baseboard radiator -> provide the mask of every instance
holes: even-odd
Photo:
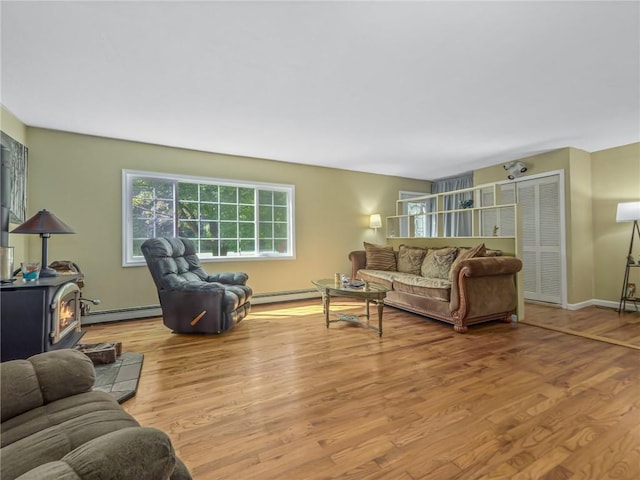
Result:
[[[115,309],[92,312],[87,315],[82,317],[82,325],[86,325],[111,322],[127,320],[132,320],[153,317],[159,317],[163,315],[159,305],[149,305],[147,306],[142,306],[119,309]],[[273,292],[253,295],[251,303],[255,305],[281,302],[316,298],[321,296],[320,291],[313,289],[308,290],[300,290],[280,292]]]

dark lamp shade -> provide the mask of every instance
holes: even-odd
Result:
[[[73,234],[75,231],[55,216],[53,213],[43,209],[15,229],[10,233],[29,234]]]

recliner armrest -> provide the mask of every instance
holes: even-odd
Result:
[[[208,292],[215,294],[224,295],[224,286],[216,282],[196,281],[192,281],[175,285],[172,289],[162,291],[166,294],[172,292],[177,294],[184,293],[201,293]]]
[[[248,275],[244,272],[222,272],[209,275],[206,280],[208,282],[214,282],[231,285],[245,285],[248,280]]]

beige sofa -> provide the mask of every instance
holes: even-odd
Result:
[[[176,455],[169,438],[163,431],[142,426],[119,405],[111,394],[92,390],[96,374],[91,360],[78,350],[62,349],[38,354],[26,360],[14,360],[0,363],[1,395],[1,417],[0,479],[5,480],[42,480],[46,479],[69,480],[110,479],[163,480],[188,480],[192,478],[186,467]]]
[[[453,324],[455,332],[466,333],[469,325],[492,320],[511,321],[511,316],[517,306],[516,273],[522,269],[521,259],[509,256],[502,256],[501,252],[487,250],[483,244],[470,248],[449,247],[434,249],[401,245],[396,252],[391,246],[373,245],[365,242],[365,250],[352,251],[348,256],[352,264],[351,277],[384,285],[389,289],[385,304]]]

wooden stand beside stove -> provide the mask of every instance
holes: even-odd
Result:
[[[0,340],[1,346],[0,355],[2,361],[17,359],[23,359],[35,354],[47,351],[73,347],[82,338],[80,310],[80,290],[77,283],[84,275],[73,274],[42,278],[28,283],[19,277],[14,283],[4,283],[0,288]]]

